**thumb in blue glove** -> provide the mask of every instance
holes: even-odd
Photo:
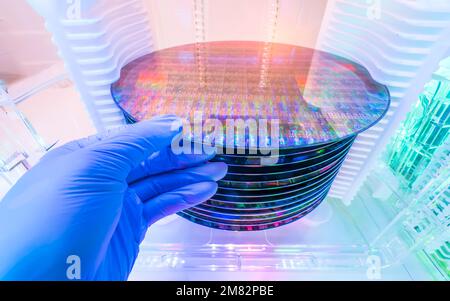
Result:
[[[68,258],[79,258],[79,275],[81,280],[127,280],[139,251],[139,246],[149,226],[161,218],[205,201],[215,194],[217,187],[216,182],[226,174],[227,166],[222,163],[206,163],[212,155],[174,155],[170,148],[172,139],[181,132],[180,120],[174,116],[163,116],[110,132],[69,143],[47,154],[40,162],[21,178],[0,203],[0,279],[35,280],[68,280]]]

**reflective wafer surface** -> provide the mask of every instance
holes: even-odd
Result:
[[[220,120],[241,118],[266,119],[280,119],[280,147],[297,147],[311,144],[329,142],[353,135],[366,129],[378,121],[387,111],[389,104],[389,94],[387,89],[373,80],[365,68],[344,58],[320,51],[292,45],[257,42],[232,41],[230,42],[213,42],[185,45],[154,52],[131,62],[122,69],[120,79],[112,85],[111,91],[115,100],[130,120],[138,121],[162,114],[174,114],[193,121],[195,112],[202,112],[205,118],[216,118]],[[247,145],[234,145],[239,148]]]
[[[279,151],[276,163],[262,164],[261,156],[249,153],[219,153],[212,161],[226,162],[229,167],[227,175],[220,181],[217,193],[209,200],[204,203],[183,211],[179,215],[201,225],[224,230],[241,231],[265,230],[296,221],[315,209],[325,198],[357,134],[367,129],[383,117],[389,106],[389,93],[386,87],[374,81],[365,68],[353,62],[334,55],[298,46],[257,42],[213,42],[185,45],[157,51],[131,62],[122,69],[120,79],[111,86],[112,95],[129,122],[136,122],[163,114],[175,114],[191,122],[196,120],[195,114],[200,112],[205,119],[212,118],[222,121],[223,131],[226,132],[226,120],[270,120],[275,119],[279,121]],[[258,133],[247,131],[235,134],[231,145],[234,149],[249,150],[252,141],[260,139]],[[203,143],[208,134],[202,131],[199,142],[197,137],[189,136],[196,144]],[[215,146],[229,145],[226,140],[216,141]],[[235,139],[242,134],[245,139]]]

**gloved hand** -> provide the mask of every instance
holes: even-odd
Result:
[[[217,186],[215,182],[226,174],[226,165],[222,163],[205,163],[212,157],[207,155],[174,155],[170,147],[172,139],[181,132],[181,121],[173,116],[163,116],[151,120],[122,128],[116,131],[72,142],[48,153],[40,162],[21,178],[0,203],[0,279],[37,280],[66,280],[68,268],[73,255],[80,259],[81,280],[122,280],[127,279],[139,251],[139,246],[149,226],[163,217],[205,201],[216,192]]]

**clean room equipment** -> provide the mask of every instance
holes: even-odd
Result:
[[[201,226],[176,216],[160,221],[149,230],[131,279],[221,280],[227,279],[270,280],[330,279],[387,280],[429,279],[448,280],[450,276],[449,183],[449,162],[450,50],[450,6],[448,1],[364,0],[303,1],[275,0],[203,0],[55,1],[29,1],[35,12],[23,1],[17,1],[22,17],[19,27],[33,20],[44,48],[58,52],[61,60],[54,56],[41,59],[40,66],[56,66],[63,61],[66,68],[55,67],[47,72],[24,72],[24,78],[10,80],[12,99],[17,101],[20,95],[28,95],[17,104],[21,111],[27,112],[38,133],[51,140],[62,142],[83,134],[112,128],[126,123],[126,117],[111,97],[110,86],[119,79],[121,68],[133,60],[160,49],[192,43],[230,40],[276,42],[320,49],[349,59],[365,67],[376,81],[388,87],[391,97],[390,109],[380,122],[356,138],[324,202],[313,212],[299,221],[275,229],[253,232],[222,231]],[[0,18],[7,21],[6,31],[14,35],[14,8],[3,8]],[[61,129],[48,129],[49,113]],[[71,82],[64,79],[65,73],[71,78]],[[49,44],[53,38],[55,49]]]

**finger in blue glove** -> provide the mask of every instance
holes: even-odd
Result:
[[[217,188],[216,181],[226,174],[226,165],[219,163],[206,163],[211,155],[174,155],[170,148],[172,139],[181,132],[180,121],[176,116],[162,116],[154,119],[69,143],[47,154],[40,162],[21,178],[0,203],[0,279],[39,280],[63,280],[72,279],[68,273],[67,259],[75,256],[80,259],[79,278],[83,280],[102,279],[122,280],[128,277],[139,251],[139,246],[150,224],[165,216],[207,200],[214,194]]]

